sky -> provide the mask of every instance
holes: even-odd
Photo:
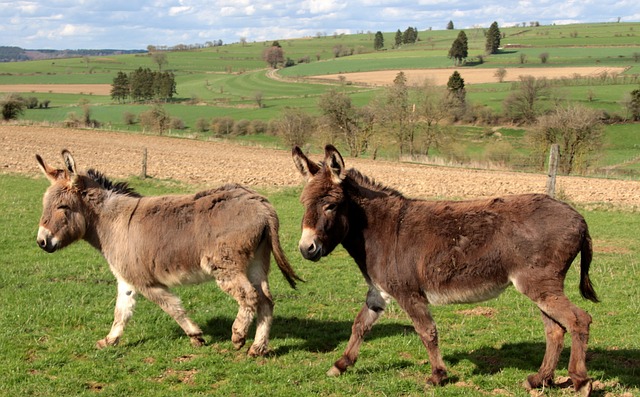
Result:
[[[536,21],[543,25],[594,22],[640,22],[640,0],[609,1],[605,0],[530,0],[514,1],[484,0],[480,1],[436,0],[309,0],[297,1],[275,0],[50,0],[43,1],[0,0],[0,46],[16,46],[28,49],[146,49],[148,45],[165,46],[203,44],[220,40],[225,44],[246,40],[247,42],[297,38],[338,33],[394,32],[411,26],[421,31],[429,29],[440,30],[451,20],[456,28],[487,27],[495,20],[501,28]]]

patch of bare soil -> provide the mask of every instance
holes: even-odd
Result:
[[[140,174],[143,148],[148,150],[148,175],[158,179],[171,179],[194,185],[194,189],[207,186],[212,187],[227,183],[238,183],[266,189],[301,185],[303,182],[292,161],[290,151],[245,146],[224,142],[204,141],[118,132],[8,125],[0,125],[0,172],[40,176],[34,154],[40,154],[51,166],[62,167],[60,149],[67,148],[72,152],[79,168],[96,168],[115,180]],[[347,167],[353,167],[384,184],[397,189],[411,198],[449,198],[462,199],[546,191],[546,175],[512,172],[456,168],[353,158],[345,158]],[[556,187],[569,200],[579,204],[596,203],[638,210],[640,206],[640,181],[598,179],[570,176],[559,176]],[[312,158],[320,160],[320,155],[311,155]]]
[[[404,72],[408,85],[421,85],[427,80],[436,85],[446,85],[454,70],[458,70],[466,84],[473,84],[498,82],[495,74],[496,68],[476,69],[460,67],[458,68],[388,70],[380,71],[348,73],[316,76],[311,78],[339,80],[342,75],[348,82],[382,86],[391,84],[396,76],[400,71]],[[544,77],[550,79],[581,77],[596,77],[605,73],[609,75],[622,73],[625,69],[620,67],[558,67],[530,68],[524,67],[520,68],[508,68],[503,81],[518,81],[521,76],[529,75],[538,78]]]
[[[28,92],[49,93],[76,94],[103,95],[111,95],[111,84],[14,84],[12,85],[0,85],[0,92],[5,92],[30,93]]]

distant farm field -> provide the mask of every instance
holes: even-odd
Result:
[[[455,69],[459,72],[466,84],[480,84],[497,82],[495,75],[497,68],[479,69],[462,68],[412,69],[388,70],[365,72],[358,72],[313,76],[311,78],[338,80],[343,76],[348,82],[378,85],[390,85],[397,74],[401,71],[405,74],[408,84],[421,84],[427,81],[437,85],[446,85],[449,78]],[[603,74],[618,74],[624,72],[626,68],[618,67],[560,67],[538,68],[526,67],[520,68],[506,68],[507,72],[503,81],[518,81],[521,76],[532,76],[537,79],[542,78],[551,79],[581,77],[596,77]]]

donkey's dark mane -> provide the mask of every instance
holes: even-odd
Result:
[[[386,194],[392,196],[400,197],[404,198],[404,195],[396,189],[389,187],[377,182],[371,178],[363,174],[357,170],[352,168],[347,171],[347,176],[353,180],[356,184],[366,188],[370,190]]]
[[[98,184],[105,189],[110,191],[114,193],[120,194],[132,197],[142,197],[142,195],[138,193],[125,182],[113,182],[100,172],[94,169],[89,169],[87,172],[87,176]]]

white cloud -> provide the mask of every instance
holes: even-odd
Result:
[[[189,13],[192,9],[192,7],[188,6],[177,6],[175,7],[170,7],[169,10],[168,15],[170,16],[174,16],[182,14]]]

